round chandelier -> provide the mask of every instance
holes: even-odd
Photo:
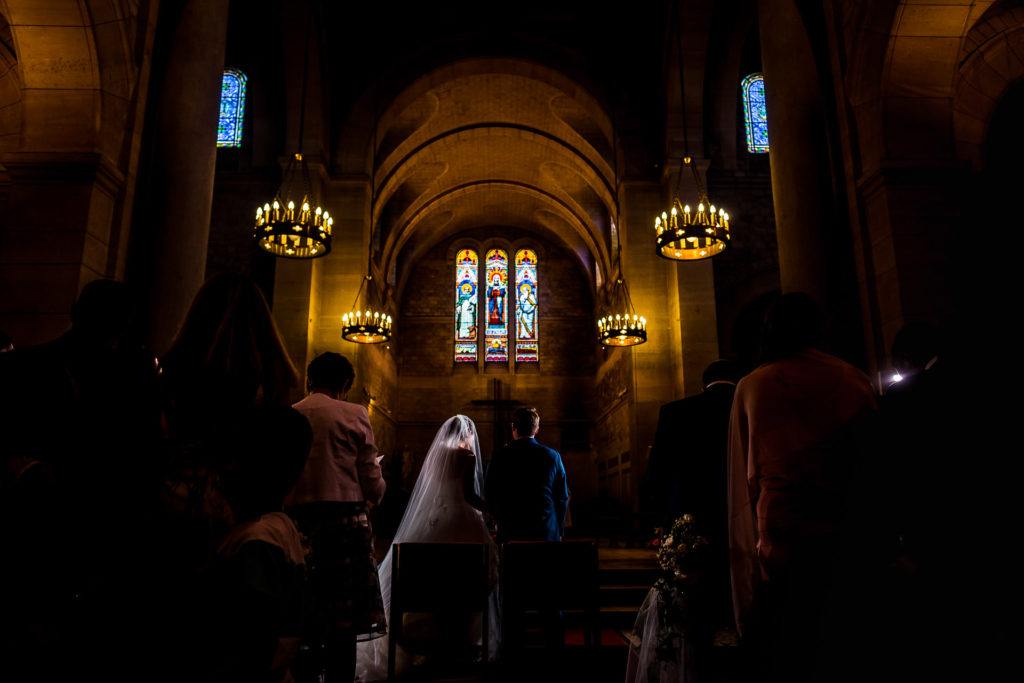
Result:
[[[310,200],[308,167],[301,153],[296,153],[286,168],[282,185],[272,202],[257,208],[253,234],[253,238],[258,248],[273,255],[287,258],[306,259],[321,257],[330,252],[333,218],[319,206],[312,208]],[[301,177],[305,182],[306,189],[297,209],[292,192],[297,183],[295,166],[296,162],[301,166]]]
[[[282,182],[272,201],[257,207],[255,222],[252,229],[252,238],[257,248],[278,257],[297,259],[311,259],[327,255],[331,249],[331,233],[333,218],[314,200],[308,165],[302,154],[308,71],[310,36],[312,28],[312,8],[307,13],[305,44],[298,135],[298,151],[289,160],[282,177]]]
[[[616,282],[616,290],[622,293],[622,300],[625,305],[625,309],[623,314],[608,315],[598,320],[597,324],[599,333],[598,337],[601,344],[606,347],[626,347],[642,344],[647,341],[646,319],[636,314],[629,296],[628,289],[623,279],[619,277]]]
[[[717,207],[710,201],[702,179],[689,153],[689,142],[683,56],[681,45],[678,3],[673,3],[673,29],[679,84],[684,154],[681,161],[676,183],[675,199],[669,211],[655,218],[656,253],[663,258],[678,261],[694,261],[712,257],[724,251],[730,242],[729,215],[724,208]],[[681,180],[684,174],[684,167],[689,167],[697,193],[694,204],[686,204],[679,200]]]
[[[656,245],[658,255],[671,260],[698,260],[711,257],[725,250],[730,241],[729,214],[722,208],[717,208],[710,201],[691,159],[688,155],[679,169],[681,178],[684,166],[689,166],[693,171],[694,180],[698,190],[698,199],[695,212],[689,204],[683,205],[677,195],[669,212],[664,212],[655,219]]]
[[[364,344],[377,344],[389,341],[392,335],[392,320],[391,316],[379,311],[366,310],[364,311],[356,310],[342,316],[343,329],[342,338],[347,341]],[[372,275],[368,275],[363,279],[363,284],[373,279]],[[358,301],[359,292],[357,292],[356,299]]]
[[[623,314],[608,314],[597,321],[599,342],[605,347],[624,347],[640,345],[647,341],[646,319],[635,312],[625,281],[622,268],[622,247],[619,235],[621,230],[615,229],[617,253],[619,259],[617,268],[618,274],[610,297],[613,311],[620,303],[623,307]],[[620,225],[618,164],[617,159],[618,143],[612,145],[615,152],[614,163],[615,185],[615,226]]]

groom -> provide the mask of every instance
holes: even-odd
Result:
[[[559,452],[538,443],[535,437],[541,420],[535,408],[519,408],[512,414],[512,441],[494,453],[488,466],[485,481],[485,496],[496,522],[499,543],[514,540],[537,541],[561,541],[568,500],[565,470]]]
[[[538,412],[533,408],[521,408],[514,412],[512,418],[513,441],[494,453],[488,466],[485,481],[485,496],[496,522],[498,541],[537,541],[558,542],[562,539],[568,499],[565,471],[559,453],[540,444],[535,439],[540,420]],[[506,604],[503,613],[503,651],[513,655],[523,647],[524,614],[512,604]],[[541,611],[542,629],[549,646],[560,647],[564,642],[564,627],[562,613],[552,608]]]

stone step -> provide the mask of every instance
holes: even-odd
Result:
[[[651,588],[651,584],[614,584],[612,585],[603,585],[599,587],[598,601],[600,606],[631,606],[639,608]]]

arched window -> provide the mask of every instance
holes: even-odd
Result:
[[[741,86],[745,118],[747,145],[749,153],[769,153],[769,148],[766,107],[763,74],[755,73],[749,75],[743,79]]]
[[[537,257],[535,251],[528,249],[522,249],[516,252],[515,261],[516,305],[516,360],[520,362],[538,362],[538,298]]]
[[[486,300],[485,361],[508,361],[508,318],[507,314],[508,266],[508,258],[505,250],[493,249],[486,253]]]
[[[217,142],[217,147],[241,147],[241,142],[244,116],[245,102],[246,76],[240,71],[233,69],[226,69],[223,74]]]
[[[455,362],[475,362],[477,358],[478,265],[478,253],[471,249],[460,249],[456,258],[455,341]]]

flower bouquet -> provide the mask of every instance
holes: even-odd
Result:
[[[700,556],[700,549],[708,545],[708,540],[696,533],[693,515],[685,514],[674,522],[670,529],[659,538],[657,545],[657,558],[662,570],[673,576],[681,576],[693,571]]]
[[[689,590],[704,547],[708,545],[708,540],[696,533],[693,516],[687,513],[676,520],[667,531],[658,530],[658,535],[649,545],[654,549],[663,574],[653,585],[639,611],[630,636],[631,646],[627,669],[627,683],[653,683],[659,681],[673,681],[692,680],[692,643],[687,636],[691,627],[690,599]]]

